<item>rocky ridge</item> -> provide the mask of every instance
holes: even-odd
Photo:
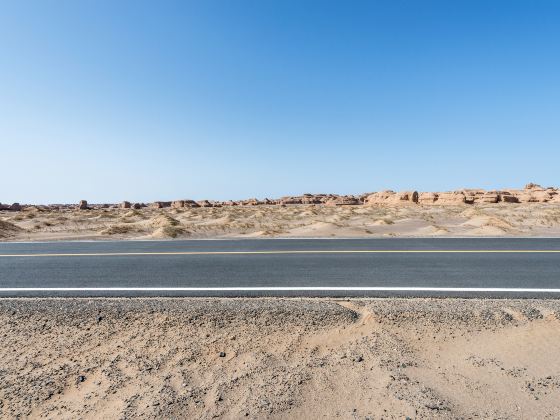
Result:
[[[81,210],[111,208],[136,209],[147,207],[156,209],[167,208],[192,208],[207,207],[276,205],[280,206],[297,205],[353,206],[360,205],[372,206],[383,205],[395,206],[406,205],[469,205],[487,203],[560,203],[560,189],[555,187],[543,187],[537,184],[529,183],[522,189],[494,190],[470,189],[442,192],[397,191],[387,190],[356,195],[318,194],[306,193],[302,195],[281,197],[276,199],[265,198],[261,200],[254,198],[235,201],[231,200],[227,201],[201,200],[182,199],[173,201],[157,201],[150,203],[132,203],[128,201],[124,201],[118,204],[89,204],[85,199],[76,204],[22,205],[18,203],[8,204],[0,204],[0,211],[20,211],[26,208],[33,207],[52,210],[77,208]]]

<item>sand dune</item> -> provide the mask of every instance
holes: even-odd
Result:
[[[5,238],[9,238],[15,235],[22,230],[21,228],[12,223],[6,221],[0,220],[0,239]]]
[[[560,236],[560,204],[553,203],[451,205],[444,206],[424,205],[398,206],[343,206],[303,205],[281,206],[275,205],[184,208],[146,208],[136,209],[103,208],[84,211],[73,209],[42,209],[35,207],[25,208],[20,212],[0,211],[0,240],[5,240],[136,239],[282,237],[403,237],[428,236]]]

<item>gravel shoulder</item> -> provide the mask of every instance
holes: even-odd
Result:
[[[205,299],[165,298],[103,299],[0,299],[0,418],[64,418],[315,418],[323,416],[345,418],[446,418],[469,417],[498,418],[558,418],[560,414],[560,361],[555,354],[560,342],[560,300],[415,299]]]

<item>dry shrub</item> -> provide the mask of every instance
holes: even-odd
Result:
[[[103,235],[110,235],[125,234],[130,232],[134,230],[135,229],[131,226],[127,225],[116,225],[108,227],[100,232]]]

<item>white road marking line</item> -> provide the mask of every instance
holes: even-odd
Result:
[[[100,292],[126,291],[127,292],[161,292],[165,291],[174,292],[251,292],[249,291],[262,292],[297,291],[335,291],[348,292],[352,291],[359,292],[373,291],[384,292],[485,292],[512,293],[560,293],[560,288],[497,288],[457,287],[372,287],[327,287],[298,286],[294,287],[28,287],[0,288],[0,292],[81,292],[85,291]]]
[[[379,254],[402,253],[420,254],[437,253],[475,253],[473,254],[485,253],[560,253],[560,250],[272,250],[268,251],[188,251],[166,252],[117,252],[113,253],[109,252],[99,253],[49,253],[27,254],[0,254],[0,257],[8,258],[9,257],[78,257],[101,256],[165,256],[188,255],[252,255],[267,254],[271,255],[278,254]]]

